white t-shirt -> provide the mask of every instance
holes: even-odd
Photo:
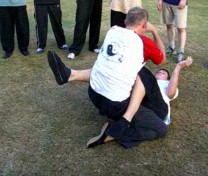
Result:
[[[179,90],[178,92],[178,88],[175,95],[172,99],[169,99],[169,98],[166,93],[169,82],[168,80],[157,80],[158,84],[159,87],[164,100],[168,106],[168,113],[164,121],[165,124],[168,125],[171,123],[170,114],[170,101],[171,101],[176,98],[177,98]]]
[[[131,91],[136,79],[137,74],[144,65],[143,50],[143,43],[141,39],[134,31],[116,26],[113,26],[107,34],[97,59],[92,69],[90,80],[90,84],[93,90],[98,93],[111,100],[120,102],[127,99],[130,95]]]

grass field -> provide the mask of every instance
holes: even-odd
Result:
[[[30,57],[22,56],[16,47],[15,51],[11,59],[5,60],[0,58],[0,176],[28,176],[32,175],[57,176],[61,175],[72,176],[130,176],[134,175],[147,176],[208,176],[208,56],[208,16],[207,12],[208,6],[208,0],[189,1],[189,7],[187,37],[186,55],[191,55],[195,61],[189,69],[183,69],[180,81],[180,96],[172,104],[172,122],[169,128],[169,132],[166,138],[149,142],[145,142],[130,150],[126,150],[114,142],[91,149],[86,149],[86,142],[98,133],[105,120],[101,118],[89,99],[87,93],[88,84],[76,83],[58,86],[55,82],[47,63],[46,52],[41,55],[35,55],[36,45],[34,13],[32,0],[27,0],[30,23]],[[89,52],[87,42],[80,56],[73,60],[66,60],[67,53],[58,49],[50,26],[46,50],[55,50],[63,59],[66,64],[77,69],[90,68],[96,58],[96,54]],[[76,7],[75,0],[62,0],[63,22],[67,43],[72,43],[75,11]],[[156,1],[146,0],[142,5],[149,10],[150,21],[157,26],[164,42],[167,43],[165,26],[160,24],[159,16],[156,6]],[[103,15],[100,44],[109,28],[109,0],[104,0],[103,7]],[[164,67],[172,71],[175,65],[174,61],[170,57],[169,62],[159,67]],[[147,67],[154,71],[158,68],[147,62]],[[0,54],[3,55],[2,48]]]

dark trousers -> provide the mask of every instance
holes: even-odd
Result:
[[[126,148],[130,148],[139,143],[143,141],[157,139],[165,136],[167,132],[167,126],[159,116],[153,111],[141,105],[139,109],[136,113],[130,125],[130,127],[125,130],[123,134],[117,141],[119,143]]]
[[[126,14],[124,14],[124,13],[111,10],[111,27],[115,25],[122,27],[125,27],[125,23],[124,22],[126,18]]]
[[[29,24],[28,17],[27,13],[26,6],[18,6],[16,7],[0,7],[0,27],[1,25],[0,31],[2,47],[4,51],[9,53],[13,52],[14,48],[14,33],[16,27],[16,31],[18,46],[20,51],[24,51],[28,50],[29,42]]]
[[[146,140],[150,140],[165,136],[167,131],[167,127],[163,121],[168,113],[168,106],[164,101],[156,80],[155,76],[146,68],[142,68],[139,75],[145,88],[146,94],[142,102],[142,104],[139,108],[132,121],[129,128],[124,131],[124,135],[117,141],[127,148],[131,147],[137,143]],[[118,120],[122,117],[126,110],[129,104],[130,98],[121,102],[116,102],[112,101],[97,93],[96,93],[90,86],[88,92],[91,100],[95,106],[99,109],[101,113],[105,115],[109,118],[114,120]]]
[[[102,8],[102,0],[77,0],[76,20],[76,22],[74,32],[74,37],[72,45],[68,48],[70,53],[74,53],[77,55],[80,53],[85,43],[86,35],[88,27],[89,25],[89,50],[93,50],[98,47],[97,45],[99,41],[100,29],[101,24]]]
[[[65,44],[66,44],[65,38],[64,31],[62,27],[62,13],[61,9],[60,4],[50,4],[48,5],[35,5],[35,12],[36,26],[37,44],[38,48],[40,48],[44,49],[46,46],[47,37],[48,29],[48,15],[49,15],[53,32],[57,43],[58,47],[60,47]]]

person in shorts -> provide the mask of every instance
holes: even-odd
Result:
[[[161,10],[162,15],[162,19],[167,28],[168,44],[168,46],[166,50],[166,54],[169,55],[174,53],[175,51],[175,27],[177,28],[178,34],[178,47],[176,55],[176,61],[179,62],[183,60],[184,58],[184,53],[186,41],[187,16],[188,10],[188,0],[158,0],[157,7],[160,12]]]

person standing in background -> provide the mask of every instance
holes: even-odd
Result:
[[[75,56],[79,55],[85,43],[86,35],[88,27],[90,24],[89,31],[89,51],[91,51],[97,53],[99,52],[98,42],[99,42],[100,29],[101,25],[102,9],[102,0],[77,0],[76,21],[74,32],[74,37],[72,45],[69,48],[69,52],[68,57],[69,59],[73,59],[76,57]]]
[[[174,53],[175,49],[175,26],[178,30],[178,39],[179,47],[176,56],[176,61],[179,62],[183,60],[184,58],[184,52],[186,40],[186,32],[187,22],[188,4],[187,6],[188,0],[158,0],[157,6],[158,10],[162,12],[162,19],[167,28],[167,32],[168,40],[169,44],[166,50],[166,54],[169,55]]]
[[[44,48],[46,47],[47,36],[48,28],[48,15],[49,15],[53,31],[58,47],[59,48],[67,51],[68,47],[66,44],[65,38],[64,31],[62,27],[62,13],[61,9],[60,0],[34,0],[35,12],[36,25],[37,45],[38,49],[36,50],[36,54],[40,54],[44,52]]]
[[[4,54],[3,58],[6,59],[11,57],[13,53],[15,45],[14,35],[15,27],[16,29],[17,38],[18,46],[20,51],[24,56],[28,56],[30,54],[28,50],[29,42],[29,22],[26,8],[26,4],[25,0],[1,0],[0,3],[0,31],[1,41],[2,47],[5,53]]]
[[[141,0],[129,0],[125,1],[117,0],[112,0],[111,3],[111,27],[115,25],[122,27],[125,27],[124,21],[126,18],[126,16],[130,8],[135,7],[135,6],[142,7],[142,3]]]

